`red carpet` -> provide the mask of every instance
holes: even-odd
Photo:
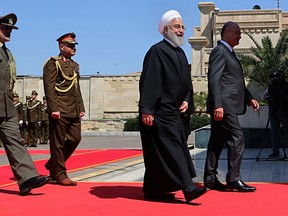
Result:
[[[176,194],[177,200],[169,203],[147,201],[143,200],[142,188],[142,183],[89,183],[81,182],[75,187],[66,187],[50,184],[32,191],[32,195],[23,197],[17,195],[17,185],[8,186],[0,189],[0,215],[7,216],[25,215],[30,216],[39,215],[44,216],[53,215],[58,216],[63,215],[76,216],[83,215],[116,216],[162,216],[160,215],[168,216],[172,215],[181,216],[185,215],[198,216],[241,216],[266,216],[270,215],[283,216],[288,214],[288,207],[287,203],[288,197],[288,184],[251,184],[257,187],[257,191],[253,193],[225,192],[210,191],[206,194],[190,204],[185,204],[182,193],[178,191]]]
[[[84,169],[118,161],[135,157],[143,155],[141,150],[115,150],[76,150],[72,156],[69,159],[66,164],[68,172],[72,172]],[[47,159],[38,160],[34,161],[35,164],[38,170],[39,174],[46,175],[50,173],[45,169],[44,165],[50,157],[48,150],[29,150],[30,155],[37,154],[47,155]],[[0,187],[8,184],[15,183],[11,169],[9,165],[0,166]],[[4,149],[0,153],[1,154],[5,154]]]

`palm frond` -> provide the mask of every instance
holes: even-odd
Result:
[[[274,47],[272,42],[269,36],[266,36],[261,39],[261,44],[257,42],[253,36],[249,33],[246,33],[251,40],[253,41],[254,45],[250,48],[251,52],[249,55],[245,54],[238,54],[239,60],[241,62],[245,76],[249,78],[253,83],[259,86],[266,87],[270,84],[270,74],[276,70],[281,69],[287,74],[288,72],[288,30],[282,31],[282,33],[275,47]]]

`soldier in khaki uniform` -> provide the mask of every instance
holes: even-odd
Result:
[[[23,144],[24,144],[24,140],[23,127],[23,103],[19,101],[19,96],[15,91],[13,94],[13,101],[17,112],[18,118],[19,130],[21,135],[22,141],[21,139],[22,143]]]
[[[31,94],[31,99],[28,101],[27,106],[27,116],[28,126],[29,142],[28,147],[37,147],[38,140],[39,136],[39,127],[41,123],[41,101],[37,100],[37,96],[38,94],[34,89]]]
[[[28,95],[24,98],[26,98],[26,102],[23,105],[23,131],[24,143],[26,146],[29,145],[29,139],[28,128],[27,113],[27,105],[30,100],[31,100],[31,96],[29,95]]]
[[[43,96],[43,102],[41,108],[41,136],[40,143],[42,144],[46,144],[48,143],[49,135],[49,119],[47,103],[46,96]]]
[[[16,79],[16,65],[15,60],[11,52],[6,46],[6,42],[10,41],[11,34],[13,29],[19,29],[14,25],[17,21],[17,15],[11,13],[4,16],[0,17],[0,138],[2,139],[5,149],[7,157],[15,178],[19,186],[20,191],[20,195],[27,195],[32,189],[43,186],[49,179],[45,176],[39,176],[35,166],[26,148],[21,143],[21,137],[19,131],[17,113],[12,97],[14,86]]]
[[[79,65],[70,58],[76,54],[76,42],[74,33],[68,33],[57,39],[59,46],[60,54],[57,56],[49,58],[43,69],[43,75],[44,89],[47,100],[49,115],[49,127],[50,149],[51,157],[45,166],[50,172],[50,177],[54,179],[58,184],[66,186],[77,186],[76,182],[71,180],[67,175],[65,162],[72,154],[80,142],[81,138],[81,118],[85,115],[85,111],[79,83]]]

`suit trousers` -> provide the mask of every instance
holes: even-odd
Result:
[[[68,118],[62,117],[59,119],[55,119],[49,116],[49,126],[50,152],[51,156],[45,166],[50,172],[50,176],[56,180],[62,180],[67,178],[67,171],[65,163],[76,149],[81,140],[81,122],[79,118]]]
[[[237,114],[232,114],[230,115],[226,114],[221,121],[216,121],[213,119],[213,115],[211,115],[211,133],[208,145],[207,152],[205,167],[204,178],[204,183],[214,183],[216,179],[218,165],[218,161],[222,151],[223,147],[226,146],[227,148],[228,171],[226,175],[226,182],[232,182],[241,180],[240,168],[244,151],[244,140],[243,133],[240,126]]]
[[[35,166],[32,159],[27,150],[25,146],[22,145],[18,122],[18,117],[13,117],[11,118],[0,118],[0,135],[3,142],[6,153],[13,173],[19,185],[29,179],[33,177],[39,176]]]

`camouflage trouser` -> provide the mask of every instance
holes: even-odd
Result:
[[[27,142],[27,145],[33,145],[37,145],[39,136],[39,126],[38,122],[29,122],[28,125],[29,142],[29,144]]]
[[[23,138],[24,145],[28,145],[29,143],[29,137],[28,130],[28,126],[24,120],[23,127],[21,128],[23,128],[21,136],[22,140]]]

